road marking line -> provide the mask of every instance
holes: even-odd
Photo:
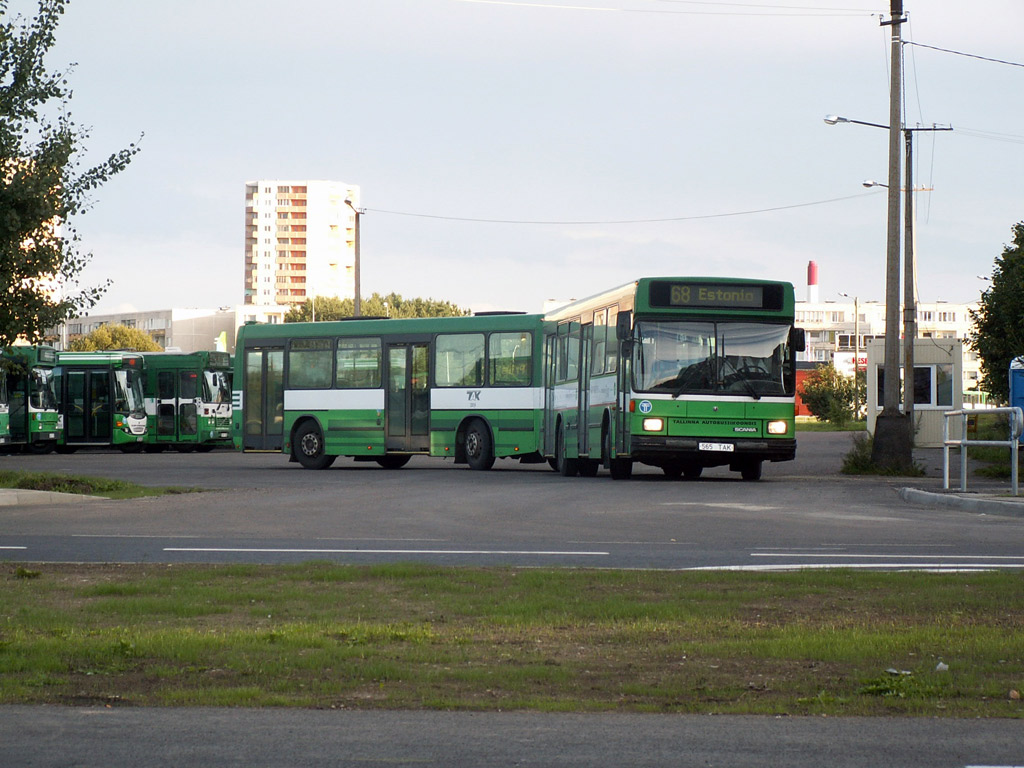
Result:
[[[835,554],[815,552],[811,553],[805,553],[789,552],[785,553],[767,552],[752,552],[751,557],[782,557],[805,558],[838,558],[861,559],[889,559],[896,557],[903,559],[958,559],[965,558],[975,560],[1015,560],[1024,561],[1024,555],[1012,556],[959,555],[907,555],[901,554],[897,555],[887,554]]]
[[[0,546],[0,550],[26,550],[28,546]]]
[[[726,571],[737,571],[768,572],[784,570],[836,569],[834,568],[854,569],[918,570],[939,573],[947,573],[965,571],[990,571],[997,568],[1023,568],[1024,564],[1011,563],[1001,566],[991,563],[958,563],[958,562],[935,564],[889,562],[879,562],[877,563],[851,563],[839,565],[831,563],[780,563],[768,565],[705,566],[686,568],[680,570],[705,571],[721,570]]]
[[[609,556],[610,552],[586,551],[529,551],[507,550],[459,550],[405,549],[316,549],[294,548],[201,548],[167,547],[162,550],[168,552],[244,553],[290,553],[313,554],[427,554],[450,555],[526,555],[549,556]]]

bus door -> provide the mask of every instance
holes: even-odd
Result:
[[[242,384],[243,398],[243,450],[281,450],[283,442],[284,388],[284,346],[279,346],[245,348],[244,380]]]
[[[64,411],[64,437],[67,444],[111,443],[112,437],[112,423],[111,378],[109,370],[86,370],[65,369],[64,380],[65,396],[62,403]]]
[[[429,412],[430,406],[428,369],[429,345],[425,343],[387,344],[386,401],[386,447],[388,451],[429,452]]]
[[[545,341],[544,373],[545,393],[543,454],[547,456],[554,456],[556,438],[555,427],[557,416],[555,397],[557,374],[557,336],[553,333],[546,336]]]
[[[156,443],[193,443],[198,441],[198,408],[200,383],[198,373],[192,370],[162,370],[157,372],[156,431]]]
[[[588,455],[590,451],[590,383],[592,344],[594,328],[592,322],[581,326],[581,345],[579,354],[578,377],[578,447],[579,455]]]

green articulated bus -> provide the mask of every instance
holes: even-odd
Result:
[[[199,351],[191,353],[159,352],[139,353],[143,360],[145,405],[148,421],[144,451],[157,452],[170,448],[183,452],[194,450],[208,451],[218,447],[232,448],[231,377],[231,360],[228,352],[212,351]]]
[[[475,469],[489,469],[498,457],[543,463],[539,442],[543,415],[542,353],[542,316],[508,313],[464,317],[413,319],[357,319],[333,322],[244,325],[239,330],[235,352],[233,403],[235,448],[248,451],[282,451],[306,468],[327,468],[340,456],[375,462],[386,468],[399,468],[417,454],[452,458]]]
[[[54,391],[54,371],[56,364],[56,350],[48,345],[10,347],[2,352],[3,363],[0,368],[0,446],[22,447],[34,453],[47,453],[54,450],[61,433],[62,421]]]
[[[605,467],[616,480],[630,477],[635,462],[659,467],[670,477],[698,478],[705,467],[727,465],[747,480],[760,479],[763,462],[793,460],[796,448],[794,429],[795,353],[803,348],[803,331],[794,328],[794,290],[790,283],[730,278],[661,277],[643,279],[541,315],[507,313],[467,317],[399,320],[357,319],[338,322],[245,325],[238,332],[233,389],[234,447],[247,451],[282,451],[307,468],[326,468],[342,455],[396,469],[417,454],[452,458],[475,469],[489,469],[497,458],[517,458],[524,463],[546,461],[564,476],[594,476]]]
[[[803,331],[794,328],[794,290],[790,283],[723,278],[648,277],[548,313],[546,396],[544,451],[561,474],[592,476],[606,466],[614,479],[629,478],[634,462],[658,466],[670,477],[698,478],[705,467],[727,465],[747,480],[760,479],[762,462],[793,460],[796,448],[794,429],[795,353],[803,349]]]
[[[58,452],[70,453],[81,447],[115,447],[127,452],[140,451],[145,441],[147,426],[143,389],[143,357],[138,353],[114,351],[84,352],[59,351],[56,356],[58,365],[56,370],[58,401],[64,427],[57,448]]]

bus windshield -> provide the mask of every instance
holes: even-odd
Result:
[[[115,411],[121,413],[128,413],[134,416],[145,415],[144,394],[142,378],[135,370],[115,370],[115,385],[116,389],[115,400]]]
[[[670,393],[675,397],[689,393],[711,393],[748,395],[757,399],[765,395],[793,395],[795,383],[790,364],[788,324],[740,322],[707,322],[638,320],[636,324],[633,363],[634,386],[637,391]]]
[[[204,402],[215,404],[231,403],[231,390],[229,378],[226,372],[218,371],[204,371],[204,391],[203,396]]]
[[[49,368],[32,368],[30,374],[30,407],[36,410],[57,410],[57,404],[53,388],[53,370]]]

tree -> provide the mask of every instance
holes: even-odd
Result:
[[[77,157],[89,132],[73,122],[68,107],[72,93],[67,79],[70,69],[54,73],[45,68],[43,59],[55,42],[55,30],[69,0],[39,0],[38,14],[32,19],[8,15],[7,0],[0,0],[0,347],[10,345],[20,337],[37,343],[47,330],[95,305],[110,284],[80,288],[79,277],[92,256],[79,251],[79,237],[68,221],[91,206],[91,192],[126,167],[138,150],[135,144],[110,156],[106,161],[82,172]]]
[[[398,318],[462,316],[470,314],[468,310],[460,308],[452,303],[439,300],[418,298],[406,299],[393,292],[384,297],[375,292],[368,298],[363,298],[361,305],[361,315],[368,317],[389,317]],[[315,302],[315,319],[319,321],[335,320],[354,316],[354,301],[349,298],[343,298],[318,296],[292,309],[285,315],[284,322],[305,322],[314,319],[312,310]]]
[[[805,379],[799,396],[812,414],[821,421],[827,421],[843,427],[853,416],[853,407],[855,384],[853,380],[839,372],[833,365],[829,364],[817,368],[810,372]]]
[[[83,352],[109,350],[120,350],[144,352],[157,352],[162,351],[161,346],[142,330],[127,327],[123,325],[104,325],[81,337],[72,340],[69,345],[69,350]]]
[[[990,287],[982,293],[978,311],[971,311],[974,328],[970,337],[970,345],[979,354],[981,375],[980,388],[1004,402],[1009,400],[1009,387],[1008,374],[1010,363],[1015,357],[1024,355],[1024,221],[1013,225],[1013,241],[1004,247],[1003,253],[996,260],[992,274]]]

